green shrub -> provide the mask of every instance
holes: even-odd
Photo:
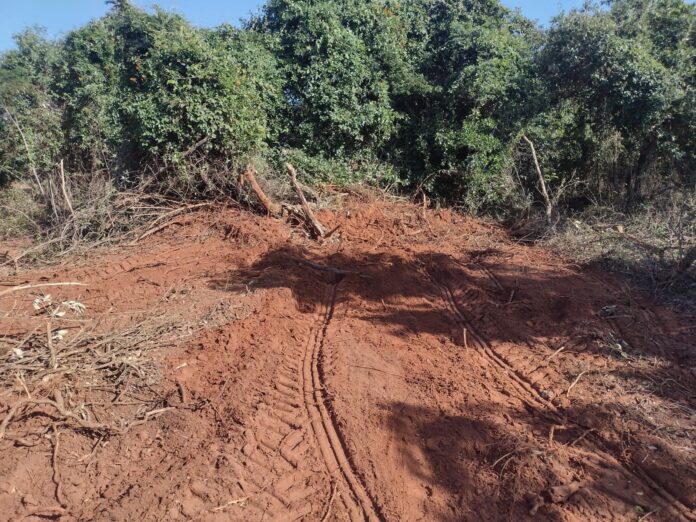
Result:
[[[295,163],[308,183],[371,183],[400,187],[478,213],[513,215],[532,204],[541,205],[536,168],[522,135],[535,142],[543,174],[551,192],[566,191],[558,203],[574,210],[597,203],[623,203],[627,210],[671,187],[693,190],[696,167],[696,8],[683,0],[613,0],[603,9],[587,1],[582,9],[559,16],[545,30],[493,0],[269,0],[260,14],[240,30],[227,25],[212,29],[195,28],[179,15],[160,10],[144,11],[123,0],[115,0],[109,13],[53,42],[34,29],[17,35],[17,48],[0,56],[0,184],[15,180],[45,185],[63,159],[77,196],[93,175],[105,176],[117,188],[138,186],[188,197],[229,191],[229,184],[248,163],[263,158],[283,178],[285,159]]]

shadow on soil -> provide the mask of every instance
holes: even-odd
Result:
[[[572,345],[565,348],[566,353],[582,351],[629,360],[636,358],[656,359],[672,365],[666,377],[675,381],[671,387],[669,381],[654,392],[672,400],[695,399],[694,376],[686,370],[696,363],[693,329],[679,329],[651,308],[645,305],[625,287],[596,271],[521,267],[505,260],[504,256],[493,249],[469,252],[458,259],[443,253],[433,252],[403,256],[387,254],[364,254],[353,256],[341,253],[319,258],[290,247],[270,251],[250,266],[215,276],[210,281],[211,287],[232,292],[252,291],[258,289],[289,288],[301,312],[314,312],[324,299],[326,286],[341,282],[340,301],[353,300],[364,319],[381,323],[399,333],[415,332],[448,337],[453,335],[453,321],[443,302],[442,290],[451,292],[458,309],[489,342],[500,343],[534,344],[539,339],[562,339]]]
[[[429,485],[428,494],[436,487],[447,491],[456,502],[448,504],[449,510],[426,514],[429,518],[450,522],[465,520],[534,520],[555,521],[568,520],[568,508],[593,520],[613,520],[622,513],[639,518],[639,514],[654,511],[656,520],[671,520],[674,514],[669,512],[665,501],[652,496],[637,483],[634,477],[614,465],[599,452],[591,456],[565,449],[583,435],[580,429],[558,430],[552,445],[531,434],[537,432],[548,433],[552,424],[532,415],[524,415],[513,409],[502,412],[499,407],[468,409],[460,415],[452,416],[426,408],[400,403],[386,405],[391,412],[390,429],[399,436],[402,459],[411,476]],[[649,476],[662,478],[669,471],[644,463],[640,466]],[[553,488],[571,488],[578,483],[578,488],[561,501],[551,493]],[[683,464],[671,470],[672,477],[692,474]],[[688,506],[688,502],[683,498],[684,484],[674,483],[678,498]],[[584,406],[576,414],[597,414],[596,408]],[[609,447],[601,449],[614,456],[626,448]]]
[[[689,370],[695,366],[693,330],[680,330],[673,320],[648,306],[600,272],[516,265],[502,253],[492,249],[465,253],[459,258],[436,252],[397,255],[376,253],[352,255],[342,253],[321,257],[289,247],[272,250],[250,266],[215,276],[210,283],[211,287],[237,293],[263,289],[286,288],[291,291],[301,313],[319,312],[332,285],[341,283],[337,303],[349,306],[352,317],[382,325],[396,336],[427,335],[455,341],[458,334],[454,316],[458,312],[484,339],[495,345],[507,344],[544,352],[544,358],[563,346],[566,356],[580,354],[607,367],[620,378],[686,412],[696,410],[696,380]],[[441,520],[458,520],[453,513],[469,511],[472,519],[478,519],[477,513],[509,513],[510,521],[529,517],[530,499],[521,494],[573,480],[556,474],[552,465],[536,462],[540,456],[527,452],[517,453],[516,447],[531,444],[485,420],[486,414],[443,417],[437,413],[401,404],[390,406],[403,413],[393,419],[391,429],[398,433],[405,432],[404,419],[410,419],[422,442],[434,434],[440,437],[435,449],[423,447],[428,459],[425,473],[406,452],[405,461],[415,463],[411,472],[440,485],[467,505],[452,508],[454,512],[440,514]],[[579,420],[578,425],[600,426],[607,433],[596,433],[601,449],[632,466],[636,463],[686,505],[694,504],[692,496],[684,488],[696,482],[696,473],[689,461],[659,443],[648,451],[661,454],[658,459],[644,457],[648,436],[638,440],[625,440],[632,435],[625,422],[634,422],[644,435],[654,423],[644,409],[628,409],[625,404],[588,404],[577,402],[559,409],[566,418]],[[530,415],[516,419],[511,411],[508,416],[518,425],[513,432],[549,432],[551,425]],[[473,474],[484,473],[486,491],[464,497]],[[517,464],[501,470],[504,460],[491,469],[490,465],[510,451]],[[559,443],[569,443],[583,434],[571,429],[559,434]],[[561,515],[552,510],[543,511],[546,520],[562,520]],[[563,389],[578,373],[564,375]],[[483,455],[489,469],[477,469]],[[452,297],[450,308],[446,307],[447,293]],[[583,466],[569,462],[565,469]]]

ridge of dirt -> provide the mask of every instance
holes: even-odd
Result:
[[[54,346],[58,351],[86,330],[105,335],[167,319],[147,345],[152,362],[141,388],[124,388],[118,395],[86,387],[77,374],[61,373],[25,391],[18,376],[0,373],[0,416],[27,393],[40,398],[59,388],[66,407],[88,421],[163,411],[119,436],[84,433],[39,407],[16,416],[7,426],[9,438],[0,441],[0,520],[306,520],[310,521],[463,520],[696,520],[696,441],[696,319],[655,306],[616,279],[593,269],[573,266],[540,247],[516,244],[501,229],[446,211],[429,211],[404,203],[347,201],[335,209],[316,212],[325,227],[338,230],[328,242],[317,243],[281,222],[227,208],[194,213],[136,246],[92,252],[88,257],[10,278],[1,285],[77,280],[88,286],[50,288],[55,300],[75,300],[88,305],[84,317],[51,317],[51,322],[68,333]],[[31,307],[41,288],[0,297],[0,365],[13,359],[12,350],[32,329],[45,328],[46,318]],[[27,433],[41,433],[26,447]]]

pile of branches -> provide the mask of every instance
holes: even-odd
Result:
[[[96,247],[117,244],[131,239],[136,241],[143,238],[146,232],[170,218],[193,209],[211,205],[215,202],[183,204],[179,200],[159,195],[134,191],[101,195],[78,207],[68,214],[61,214],[48,225],[41,227],[37,242],[26,250],[16,253],[0,252],[0,265],[18,273],[21,265],[34,262],[53,262],[71,255],[80,255]]]
[[[289,163],[285,163],[285,167],[289,173],[290,181],[299,203],[295,205],[287,203],[277,203],[267,196],[256,179],[256,170],[252,165],[239,175],[237,192],[241,195],[248,185],[262,207],[268,215],[278,218],[285,216],[296,223],[304,227],[312,239],[323,240],[328,239],[337,229],[327,231],[315,215],[305,196],[303,189],[298,181],[296,169]]]
[[[236,184],[208,179],[211,189],[204,193],[194,192],[197,197],[181,193],[163,193],[157,186],[153,191],[146,183],[129,191],[116,191],[108,179],[96,176],[89,181],[66,180],[63,170],[55,181],[42,188],[42,194],[36,196],[46,203],[47,214],[42,221],[33,223],[38,233],[36,243],[20,253],[0,252],[0,270],[4,267],[18,273],[22,264],[40,261],[52,262],[70,255],[80,255],[96,247],[130,241],[134,243],[171,225],[174,218],[193,210],[220,204],[239,204],[262,209],[267,214],[278,218],[285,217],[304,228],[310,237],[326,240],[334,231],[326,231],[314,214],[305,196],[305,192],[313,192],[298,182],[296,169],[288,163],[285,167],[290,175],[289,180],[298,205],[285,201],[278,203],[268,196],[257,180],[255,167],[249,166],[238,176]],[[76,204],[71,187],[81,196]],[[272,184],[281,185],[282,180],[274,179]],[[286,194],[282,194],[281,201],[285,199]]]
[[[36,328],[21,338],[0,338],[0,388],[4,397],[0,403],[6,402],[0,426],[0,439],[13,440],[17,445],[32,446],[38,444],[55,423],[94,436],[103,437],[120,434],[171,409],[167,399],[154,388],[159,372],[155,350],[182,337],[186,326],[180,321],[159,313],[132,326],[113,333],[95,333],[98,323],[70,337],[68,330],[53,327],[49,320],[44,328]],[[13,423],[30,417],[19,432],[12,431]]]

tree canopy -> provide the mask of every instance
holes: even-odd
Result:
[[[180,16],[159,9],[149,12],[118,0],[107,15],[56,40],[47,39],[39,29],[28,29],[16,36],[17,48],[0,56],[0,182],[47,177],[62,159],[72,172],[105,172],[117,183],[127,185],[154,178],[168,188],[183,182],[195,190],[205,188],[206,172],[215,169],[234,174],[235,167],[261,158],[271,164],[289,156],[299,162],[304,173],[317,181],[340,182],[361,180],[394,184],[471,210],[500,213],[519,205],[540,203],[535,166],[523,135],[536,145],[541,172],[552,190],[574,179],[574,204],[581,205],[600,199],[631,205],[667,184],[693,188],[696,175],[696,8],[685,0],[612,0],[559,15],[544,29],[494,0],[271,0],[243,27],[196,28]]]

